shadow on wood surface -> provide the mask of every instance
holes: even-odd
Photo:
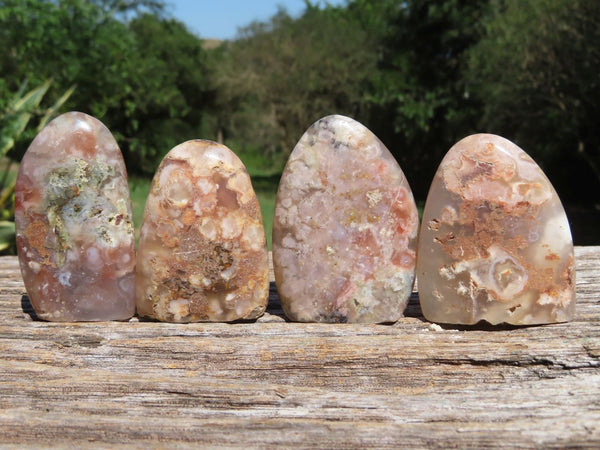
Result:
[[[577,310],[573,322],[536,327],[440,326],[423,320],[416,293],[411,296],[405,316],[393,325],[285,323],[274,283],[270,285],[270,302],[266,313],[254,323],[211,323],[182,324],[136,322],[70,323],[30,322],[36,318],[24,288],[17,257],[0,257],[0,447],[50,448],[125,447],[138,448],[187,447],[264,448],[600,448],[600,302],[599,298],[600,247],[576,247],[577,283]]]
[[[267,308],[264,315],[255,320],[239,320],[230,323],[235,324],[261,322],[290,322],[285,315],[283,311],[275,282],[270,282],[269,291],[269,298]],[[523,328],[528,328],[543,325],[521,326],[506,324],[493,325],[483,321],[473,325],[461,325],[445,324],[431,325],[438,326],[445,330],[464,331],[474,330],[481,331],[490,331],[509,330]],[[430,323],[423,315],[420,306],[418,292],[412,292],[403,317],[417,319],[424,323]],[[36,321],[45,321],[38,317],[27,295],[22,295],[21,300],[21,306],[24,313],[30,316],[31,320]],[[159,323],[159,321],[152,319],[140,317],[136,315],[129,321],[150,322],[155,322]],[[385,323],[379,325],[388,326],[393,325],[395,322]]]
[[[284,314],[278,294],[275,282],[270,282],[269,291],[269,298],[267,308],[265,312],[266,316],[273,316],[279,319],[276,321],[288,321]],[[31,320],[36,321],[45,321],[38,317],[29,299],[28,295],[24,294],[21,298],[21,307],[24,313],[30,316]],[[160,322],[156,320],[136,316],[132,320],[143,322]],[[250,323],[260,321],[261,318],[254,320],[246,320],[236,321],[232,323]]]
[[[21,300],[21,306],[24,313],[30,316],[31,320],[36,321],[41,321],[41,320],[37,315],[31,304],[30,300],[28,296],[29,295],[22,295]]]

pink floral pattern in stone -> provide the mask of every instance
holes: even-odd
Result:
[[[423,313],[428,320],[445,323],[472,324],[484,320],[492,324],[505,323],[520,325],[569,321],[573,317],[575,304],[574,250],[568,220],[557,194],[540,168],[522,149],[504,138],[489,134],[477,134],[464,138],[451,148],[441,163],[432,183],[425,207],[419,242],[417,269],[419,296]]]
[[[260,207],[248,174],[241,160],[227,147],[210,141],[194,140],[176,146],[164,158],[154,177],[146,205],[139,243],[136,288],[136,302],[138,315],[169,322],[228,321],[257,318],[265,311],[268,299],[268,254]]]
[[[284,312],[290,320],[306,322],[354,322],[371,323],[392,322],[401,318],[413,287],[418,216],[411,190],[401,169],[387,148],[363,125],[348,117],[333,115],[320,119],[306,131],[291,154],[282,175],[277,196],[273,232],[273,256],[276,281]]]
[[[134,276],[135,258],[133,226],[126,171],[121,152],[110,131],[99,120],[79,112],[71,112],[61,115],[52,121],[38,134],[23,157],[18,175],[15,194],[15,215],[18,253],[22,275],[31,303],[39,318],[52,321],[80,321],[125,320],[134,315]]]

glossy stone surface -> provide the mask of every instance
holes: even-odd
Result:
[[[225,321],[256,318],[263,314],[268,300],[268,254],[260,207],[244,165],[234,153],[226,147],[211,141],[197,140],[186,142],[175,147],[164,158],[154,177],[146,205],[139,243],[136,291],[136,307],[139,315],[170,322]]]
[[[57,117],[40,132],[29,147],[21,162],[15,193],[15,215],[19,260],[26,289],[36,314],[42,319],[53,321],[79,321],[126,320],[134,314],[134,278],[135,258],[133,226],[126,171],[121,152],[109,130],[99,120],[79,112],[70,112]]]
[[[575,304],[575,280],[573,247],[568,220],[557,194],[539,166],[520,148],[504,138],[489,134],[477,134],[465,138],[452,147],[443,160],[434,178],[426,203],[420,236],[417,269],[419,295],[423,313],[428,320],[445,323],[473,324],[483,319],[492,324],[537,324],[568,321],[573,317]]]
[[[397,321],[402,315],[413,287],[418,216],[411,190],[401,169],[385,146],[366,127],[347,117],[336,115],[320,119],[306,131],[291,154],[282,175],[277,196],[273,232],[273,257],[277,287],[285,314],[293,321],[380,323]]]

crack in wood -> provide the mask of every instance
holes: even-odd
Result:
[[[6,446],[45,447],[129,446],[134,448],[164,446],[250,447],[393,448],[405,447],[600,448],[600,303],[600,247],[576,247],[578,305],[576,316],[571,323],[531,327],[494,327],[484,324],[466,327],[443,325],[433,328],[422,318],[416,293],[412,295],[405,317],[393,325],[333,325],[290,323],[285,321],[225,324],[215,323],[179,325],[145,321],[61,324],[31,320],[31,308],[22,286],[16,257],[0,258],[0,331],[0,442]],[[275,286],[271,283],[270,311],[278,307]]]

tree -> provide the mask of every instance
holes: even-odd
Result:
[[[0,100],[16,88],[26,79],[32,84],[39,84],[48,78],[55,80],[49,98],[56,98],[71,85],[76,85],[76,90],[67,104],[67,108],[83,111],[100,119],[109,127],[119,142],[131,172],[151,174],[164,154],[173,146],[184,140],[202,136],[203,118],[211,94],[206,74],[206,55],[200,39],[189,32],[181,22],[160,16],[163,1],[147,0],[60,0],[0,0],[0,45],[5,51],[0,53]],[[30,130],[24,134],[11,155],[18,160],[33,137]]]
[[[182,23],[173,19],[163,19],[151,14],[144,14],[129,22],[129,28],[133,35],[135,57],[130,60],[130,88],[122,102],[125,107],[120,111],[112,111],[111,115],[122,123],[116,125],[127,134],[125,138],[132,156],[137,160],[137,169],[147,173],[153,173],[162,156],[174,146],[186,140],[203,137],[215,139],[217,133],[206,126],[206,113],[213,101],[213,94],[208,75],[208,56],[200,39],[188,31]]]
[[[114,8],[118,2],[71,0],[56,1],[40,0],[0,0],[0,47],[4,49],[1,55],[0,77],[7,92],[15,91],[24,79],[35,86],[50,78],[55,80],[47,96],[51,99],[59,97],[64,90],[75,84],[76,88],[67,105],[71,109],[81,110],[104,120],[108,110],[119,108],[123,94],[129,87],[129,72],[126,65],[134,56],[132,35],[128,32],[126,24],[107,14],[110,2]],[[25,149],[25,143],[34,137],[25,132],[24,140],[15,146],[14,157],[18,159]]]
[[[270,155],[282,154],[285,159],[309,125],[324,115],[338,113],[359,116],[368,74],[375,69],[376,56],[370,51],[368,36],[342,13],[340,9],[332,7],[319,8],[308,3],[306,11],[296,20],[282,10],[267,23],[254,23],[243,30],[237,39],[222,49],[222,60],[216,68],[215,81],[218,91],[219,124],[227,143],[238,150],[258,152],[269,160]]]
[[[442,157],[454,142],[475,130],[474,126],[481,106],[468,96],[463,79],[467,50],[478,41],[482,32],[481,19],[485,14],[489,0],[447,0],[442,2],[435,0],[410,0],[403,2],[391,0],[353,0],[348,3],[348,10],[368,33],[376,38],[376,47],[372,50],[379,56],[377,67],[370,78],[371,88],[367,97],[368,113],[366,120],[374,131],[387,145],[408,174],[409,180],[417,198],[424,199],[435,171]]]
[[[600,117],[600,2],[585,0],[506,0],[495,4],[493,14],[486,25],[486,35],[470,53],[468,79],[471,92],[485,104],[485,110],[481,123],[488,129],[507,136],[518,143],[544,166],[563,197],[580,200],[596,201],[600,185],[600,136],[597,130]]]

